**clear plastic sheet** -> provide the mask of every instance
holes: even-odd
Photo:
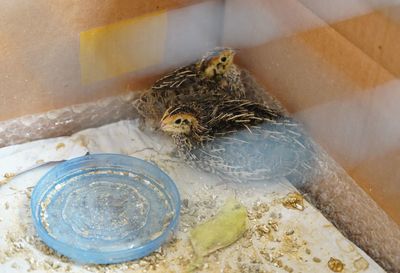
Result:
[[[386,214],[329,155],[315,144],[315,159],[317,163],[312,170],[296,175],[296,181],[292,181],[305,196],[312,203],[351,240],[358,245],[389,272],[397,272],[400,268],[400,229]],[[0,123],[0,146],[14,144],[38,139],[71,134],[85,128],[95,127],[119,120],[133,118],[137,116],[131,102],[139,93],[132,92],[126,95],[107,99],[93,103],[79,105],[34,116],[24,117],[14,120]],[[262,99],[270,106],[286,114],[288,114],[279,103],[265,92],[252,78],[247,72],[243,73],[247,89],[254,89],[254,96],[258,99]]]
[[[133,118],[137,116],[135,109],[132,104],[132,101],[139,92],[131,92],[124,95],[106,98],[92,103],[86,103],[55,110],[40,114],[24,116],[19,118],[0,122],[0,147],[17,144],[40,139],[53,137],[70,135],[83,129],[97,127],[106,124],[121,120]]]

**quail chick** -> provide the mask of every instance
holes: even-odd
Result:
[[[282,119],[284,117],[278,111],[262,104],[252,101],[244,99],[240,99],[224,94],[217,94],[213,96],[204,97],[198,96],[181,96],[184,102],[175,107],[171,107],[165,111],[161,122],[167,122],[167,119],[177,113],[186,113],[196,117],[198,123],[204,125],[203,127],[207,129],[207,132],[204,132],[203,136],[217,136],[235,132],[242,129],[246,129],[251,131],[250,127],[267,121],[271,123],[276,123],[278,119]]]
[[[145,120],[150,122],[153,127],[157,124],[165,110],[170,106],[185,102],[182,97],[190,95],[195,96],[211,96],[221,93],[225,93],[235,97],[240,98],[244,96],[244,89],[240,75],[240,71],[233,63],[235,51],[229,48],[218,48],[209,52],[202,58],[198,61],[185,67],[182,67],[172,72],[155,82],[151,89],[143,94],[135,103],[135,105],[139,113]]]
[[[210,51],[198,61],[192,64],[177,69],[163,77],[154,83],[151,90],[166,91],[176,90],[180,93],[182,89],[188,89],[194,91],[200,90],[205,86],[212,90],[217,90],[222,87],[227,92],[239,97],[244,95],[243,86],[240,79],[240,71],[233,62],[236,52],[230,48],[217,48],[211,51]]]
[[[313,151],[311,145],[299,129],[299,125],[290,118],[281,116],[264,105],[245,100],[226,100],[219,103],[212,112],[199,112],[204,106],[200,105],[194,106],[181,105],[167,111],[161,121],[161,130],[171,135],[174,142],[177,146],[178,154],[192,166],[216,174],[225,179],[229,178],[234,181],[263,181],[279,177],[287,177],[296,172],[301,174],[311,169],[313,162]]]

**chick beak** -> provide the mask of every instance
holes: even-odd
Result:
[[[171,129],[171,125],[168,122],[168,118],[166,119],[162,119],[160,123],[160,130],[166,132]]]
[[[165,124],[163,119],[161,122],[160,120],[160,127],[159,125],[160,129],[160,130],[164,130],[167,125],[166,122]]]

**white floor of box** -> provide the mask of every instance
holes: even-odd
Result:
[[[8,177],[0,182],[0,273],[33,272],[161,272],[184,272],[193,260],[193,253],[188,237],[188,233],[190,229],[215,214],[228,197],[233,196],[245,205],[249,213],[250,227],[245,236],[230,246],[215,252],[206,257],[200,272],[332,272],[328,265],[330,258],[340,259],[344,265],[342,272],[385,272],[371,258],[347,239],[317,210],[305,201],[304,210],[290,209],[281,204],[286,195],[297,190],[285,179],[256,184],[235,184],[190,168],[184,163],[170,156],[173,147],[168,139],[156,132],[144,132],[138,129],[138,120],[117,122],[98,128],[85,130],[72,136],[38,141],[0,149],[0,175]],[[184,204],[176,238],[148,257],[141,260],[113,265],[100,266],[75,264],[64,257],[60,257],[42,243],[35,233],[31,219],[29,203],[31,190],[43,174],[60,161],[88,153],[118,153],[130,155],[154,162],[167,173],[176,182]]]

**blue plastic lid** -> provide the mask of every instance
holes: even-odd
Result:
[[[78,262],[102,264],[114,263],[137,259],[149,254],[161,246],[163,242],[167,240],[177,225],[180,211],[180,200],[179,193],[173,181],[157,167],[143,160],[123,155],[109,154],[95,154],[81,157],[59,164],[42,177],[36,186],[32,194],[31,205],[34,225],[40,237],[46,244],[60,253]]]

